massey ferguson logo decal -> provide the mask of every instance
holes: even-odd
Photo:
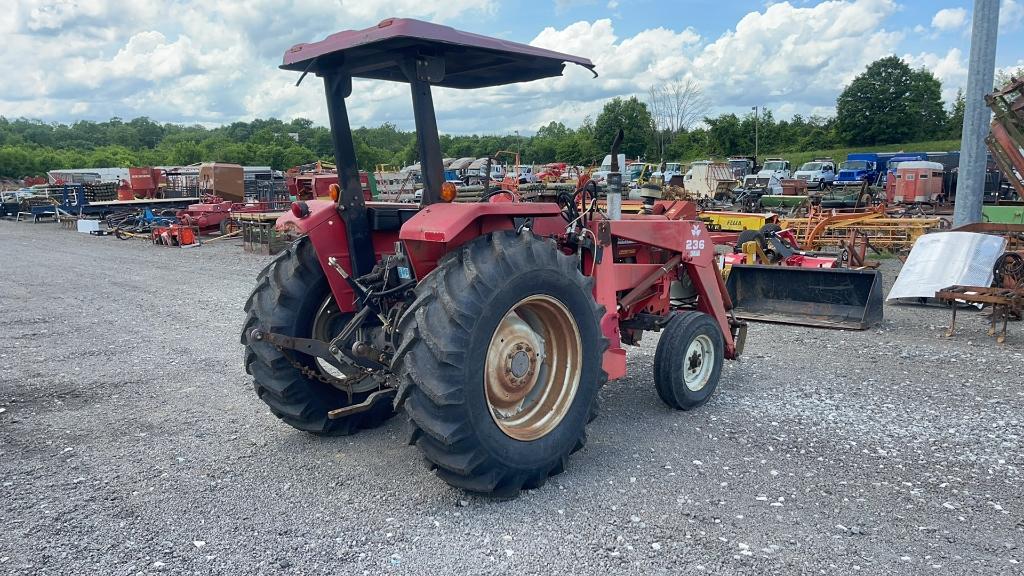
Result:
[[[700,225],[694,224],[691,228],[691,234],[694,238],[686,240],[684,249],[688,251],[688,255],[692,258],[700,256],[701,253],[705,247],[705,240],[700,238],[702,231]]]

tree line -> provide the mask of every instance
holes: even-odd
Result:
[[[707,116],[711,104],[696,82],[690,79],[653,86],[644,97],[613,98],[595,118],[588,117],[576,128],[555,121],[541,127],[532,135],[441,135],[441,148],[446,157],[482,157],[501,150],[520,151],[522,163],[567,162],[586,166],[600,161],[620,126],[626,131],[622,151],[631,158],[685,161],[704,158],[754,153],[755,123],[759,150],[774,153],[834,148],[845,145],[865,146],[960,137],[964,105],[962,94],[948,111],[942,104],[940,80],[924,68],[915,70],[894,55],[872,63],[838,95],[835,117],[794,115],[790,120],[776,120],[771,109]],[[39,175],[56,168],[179,165],[210,161],[269,166],[283,170],[296,165],[334,158],[329,130],[301,117],[287,122],[274,118],[240,122],[212,128],[156,122],[144,116],[127,121],[115,117],[105,122],[82,121],[66,124],[0,116],[0,177],[15,178]],[[354,129],[353,136],[361,169],[372,170],[380,164],[405,165],[417,161],[415,134],[386,122],[380,126]]]

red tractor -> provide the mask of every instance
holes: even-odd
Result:
[[[636,345],[647,331],[661,331],[652,378],[659,397],[673,409],[688,410],[705,404],[717,386],[724,358],[736,359],[741,352],[747,325],[731,317],[731,304],[716,263],[713,242],[701,220],[672,219],[685,211],[657,205],[650,215],[621,214],[621,168],[613,164],[606,197],[599,202],[595,185],[565,192],[556,203],[512,202],[498,194],[484,194],[480,203],[454,203],[456,188],[445,182],[431,87],[473,89],[559,76],[567,62],[594,71],[587,59],[408,19],[389,19],[368,30],[338,32],[317,43],[296,45],[286,52],[282,68],[323,77],[339,179],[336,200],[297,201],[279,223],[302,236],[263,270],[245,306],[247,315],[241,336],[247,372],[253,376],[257,395],[288,425],[317,434],[347,434],[379,424],[403,408],[411,423],[411,440],[444,481],[468,491],[506,496],[539,486],[566,467],[568,456],[585,445],[585,427],[596,415],[598,390],[609,380],[627,375],[625,345]],[[346,104],[354,77],[403,82],[410,84],[423,183],[421,206],[367,201],[362,192]]]

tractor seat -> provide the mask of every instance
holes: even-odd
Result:
[[[403,224],[414,216],[419,210],[418,205],[384,204],[368,204],[366,208],[371,230],[376,231],[396,231],[400,229]]]

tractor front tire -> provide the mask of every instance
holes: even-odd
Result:
[[[601,365],[607,343],[599,326],[604,310],[597,306],[592,295],[592,280],[579,273],[575,259],[560,252],[554,244],[529,233],[500,231],[478,238],[443,258],[416,288],[416,299],[400,321],[401,343],[396,354],[395,370],[401,383],[396,403],[403,405],[411,423],[410,443],[415,444],[441,480],[466,491],[500,497],[513,497],[522,489],[538,488],[565,468],[569,455],[586,443],[585,425],[592,419],[598,391],[608,378]]]
[[[315,358],[295,351],[289,351],[290,358],[280,349],[266,341],[251,341],[249,336],[252,329],[304,338],[316,337],[312,334],[315,316],[330,294],[328,282],[308,237],[302,237],[274,259],[257,277],[257,284],[245,305],[246,318],[240,339],[244,347],[244,363],[246,372],[253,376],[255,390],[259,398],[267,404],[273,414],[294,428],[319,435],[349,435],[361,428],[375,427],[395,414],[389,402],[376,403],[370,410],[335,419],[328,418],[329,411],[364,401],[371,391],[356,392],[351,396],[339,387],[311,377],[293,363],[301,364],[308,371],[319,371]]]
[[[699,407],[708,401],[716,389],[724,360],[724,340],[720,328],[711,316],[698,311],[683,311],[674,315],[662,331],[656,350],[654,364],[654,377],[657,393],[664,403],[677,410],[688,410]]]

